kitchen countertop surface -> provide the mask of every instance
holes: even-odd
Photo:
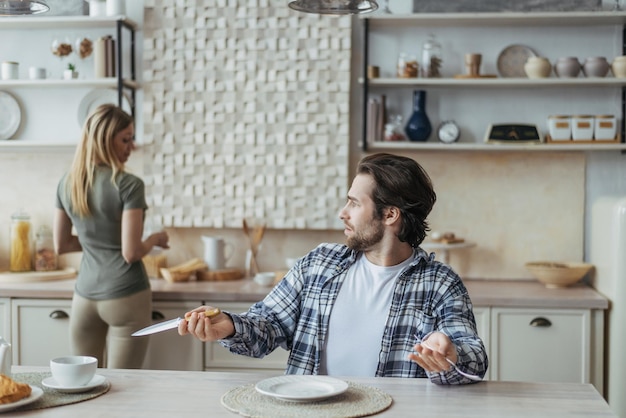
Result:
[[[537,281],[485,280],[464,280],[475,307],[497,306],[502,307],[594,309],[608,309],[609,303],[608,299],[590,287],[581,283],[567,288],[549,289]],[[249,278],[239,280],[215,282],[205,281],[195,281],[171,283],[161,279],[151,279],[154,301],[204,301],[209,303],[218,302],[255,302],[262,299],[271,288],[258,285]],[[40,282],[16,283],[0,283],[0,297],[60,299],[68,299],[72,297],[75,279]]]
[[[379,417],[406,417],[413,416],[436,417],[452,416],[459,417],[527,417],[531,416],[552,417],[615,417],[606,402],[591,384],[571,383],[542,383],[486,381],[475,384],[456,386],[438,386],[425,379],[370,377],[341,379],[363,385],[367,387],[377,388],[392,397],[392,405],[374,416]],[[222,395],[237,387],[254,384],[273,375],[257,373],[236,373],[140,370],[98,369],[97,373],[102,375],[112,383],[109,392],[93,399],[69,405],[21,412],[12,411],[11,417],[57,417],[61,418],[86,417],[233,417],[242,416],[227,410],[221,403]],[[48,368],[13,366],[12,373],[45,372]],[[255,397],[251,395],[242,400],[254,407]],[[308,408],[306,416],[317,416],[312,410]],[[280,400],[273,408],[281,408]],[[349,416],[347,411],[339,416]],[[283,408],[281,416],[287,416]]]

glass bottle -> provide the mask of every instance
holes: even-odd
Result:
[[[428,38],[424,43],[422,47],[422,77],[429,78],[441,78],[442,51],[441,45],[437,40],[435,34],[430,34]]]
[[[57,259],[54,247],[52,231],[48,226],[43,225],[37,230],[35,245],[35,271],[51,271],[57,269]]]
[[[21,209],[13,214],[11,219],[10,240],[10,263],[9,270],[12,272],[23,272],[32,270],[32,255],[31,228],[30,215]]]
[[[411,115],[405,128],[405,132],[410,141],[421,142],[427,141],[432,131],[431,123],[425,111],[426,93],[423,89],[414,91],[413,106],[413,112]]]

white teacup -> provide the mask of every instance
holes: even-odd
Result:
[[[87,385],[93,378],[97,369],[97,358],[89,356],[64,356],[50,360],[50,367],[52,375],[58,384],[64,387],[78,387]]]
[[[253,280],[258,284],[264,286],[270,286],[274,284],[275,277],[275,273],[273,272],[259,272],[254,276]]]
[[[30,67],[29,70],[29,78],[34,80],[37,79],[46,79],[47,75],[47,72],[45,68],[39,67]]]

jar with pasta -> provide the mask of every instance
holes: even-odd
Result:
[[[35,245],[35,271],[51,271],[57,269],[57,259],[54,247],[52,231],[50,227],[42,224],[37,231]]]
[[[13,272],[23,272],[32,270],[32,255],[31,228],[30,215],[21,209],[12,215],[10,235],[10,262],[9,270]]]

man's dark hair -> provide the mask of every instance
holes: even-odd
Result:
[[[436,196],[430,178],[423,168],[414,160],[406,157],[383,153],[377,153],[365,157],[358,163],[357,174],[366,174],[373,177],[375,184],[372,195],[375,206],[375,214],[377,218],[381,218],[386,207],[396,207],[400,210],[402,223],[398,236],[400,241],[409,243],[413,247],[419,246],[426,237],[426,232],[430,230],[426,220],[436,201]]]

